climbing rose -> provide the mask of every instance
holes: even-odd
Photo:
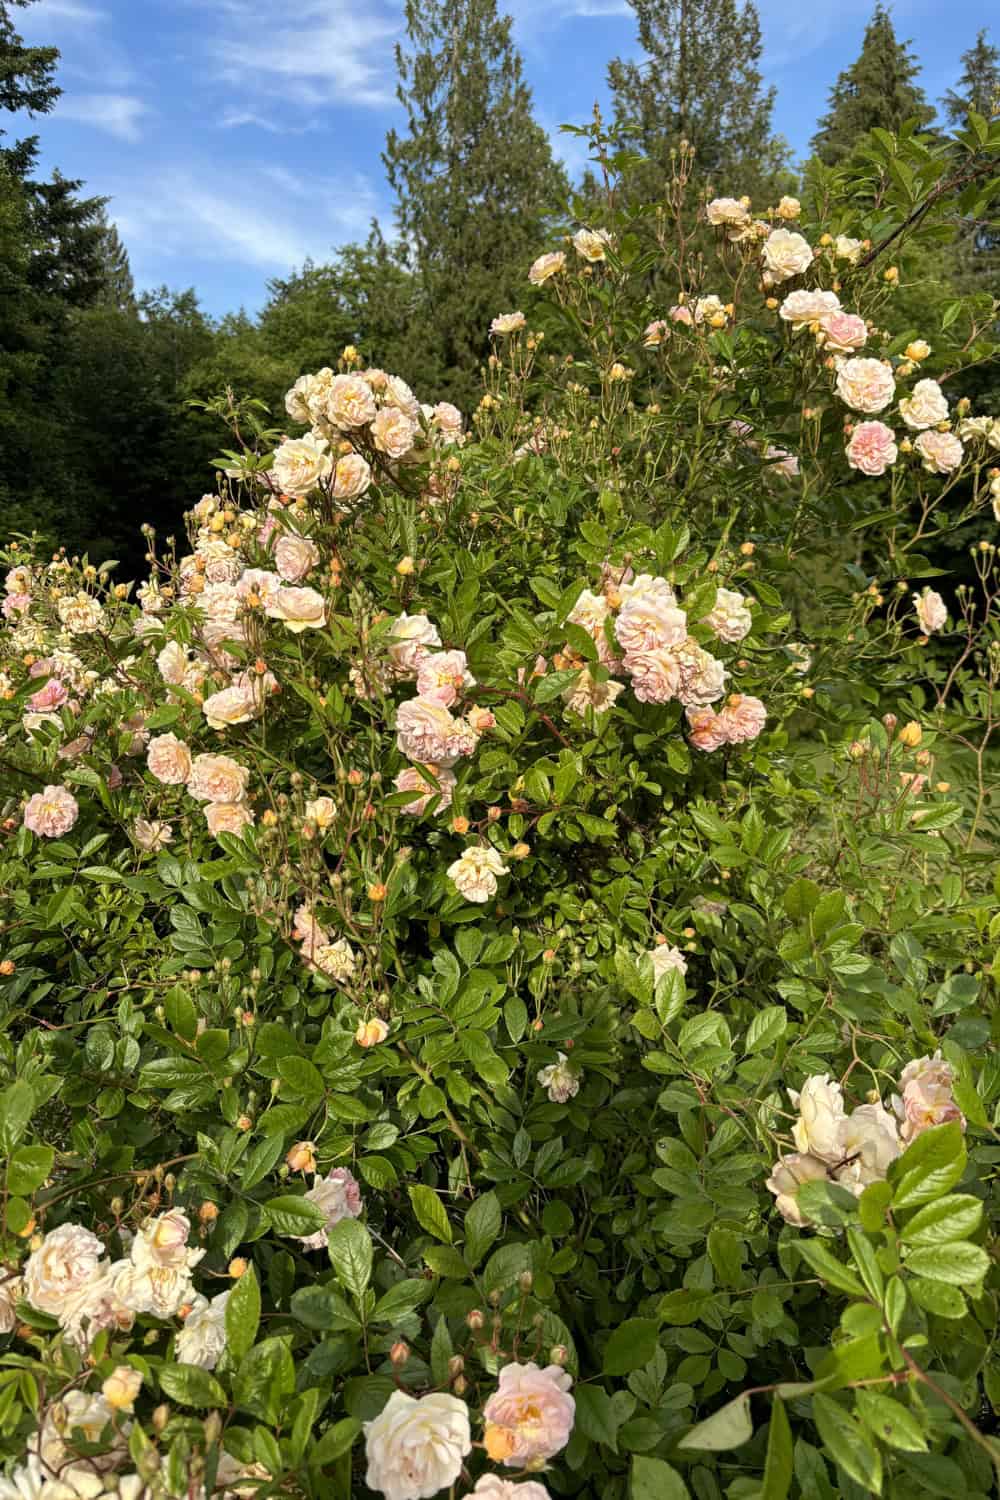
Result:
[[[878,420],[859,423],[853,430],[846,451],[847,460],[850,467],[870,477],[879,476],[896,461],[898,454],[894,431]]]
[[[961,464],[964,452],[961,441],[952,432],[922,431],[915,440],[914,447],[923,459],[923,468],[931,473],[946,474],[951,472]]]
[[[24,826],[37,835],[57,839],[70,831],[77,820],[79,810],[77,802],[68,789],[60,785],[46,785],[43,791],[34,794],[26,804],[24,814]]]
[[[841,366],[837,374],[836,387],[838,395],[852,410],[868,413],[879,413],[892,401],[895,391],[895,382],[890,368],[877,359],[869,358],[848,358]]]
[[[491,1395],[483,1409],[485,1445],[490,1458],[509,1467],[539,1466],[566,1446],[572,1432],[575,1415],[575,1399],[569,1394],[572,1378],[567,1371],[555,1365],[539,1368],[534,1362],[507,1364],[500,1372],[498,1390]]]
[[[427,1500],[452,1486],[461,1472],[463,1460],[472,1447],[468,1410],[464,1402],[446,1392],[433,1392],[418,1399],[396,1389],[378,1417],[364,1424],[367,1463],[366,1486],[392,1500]]]
[[[343,1167],[332,1168],[325,1178],[317,1178],[314,1184],[304,1196],[306,1200],[317,1205],[327,1218],[324,1227],[307,1236],[295,1236],[306,1249],[324,1249],[327,1243],[327,1232],[337,1223],[346,1218],[358,1218],[363,1208],[359,1185],[350,1171]]]
[[[947,609],[940,594],[926,586],[920,594],[913,594],[912,598],[920,628],[925,634],[930,635],[943,628],[947,619]]]

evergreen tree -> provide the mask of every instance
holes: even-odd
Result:
[[[695,148],[695,170],[702,181],[709,176],[721,191],[760,192],[781,166],[787,147],[772,135],[771,120],[775,90],[764,86],[759,66],[762,50],[760,20],[754,0],[628,0],[637,18],[639,41],[646,55],[641,62],[611,61],[607,77],[613,96],[616,127],[650,162],[637,178],[636,188],[650,194],[658,192],[669,169],[671,151],[684,139]]]
[[[431,397],[449,396],[467,409],[478,393],[478,368],[486,353],[489,318],[521,293],[528,265],[538,252],[549,214],[556,210],[567,189],[564,173],[554,160],[546,134],[533,119],[530,92],[522,76],[522,62],[511,40],[511,18],[499,16],[495,0],[406,0],[406,19],[411,52],[397,46],[398,97],[407,114],[407,134],[389,131],[383,158],[397,201],[396,216],[402,260],[414,270],[419,300],[409,339],[409,353],[421,368],[420,389]]]
[[[55,47],[28,47],[14,28],[11,6],[25,8],[33,0],[0,0],[0,110],[12,113],[24,111],[31,115],[49,113],[62,91],[53,79],[59,54]],[[15,176],[24,177],[34,160],[38,137],[30,137],[10,147],[1,147],[0,153],[8,168]],[[0,130],[0,140],[8,133]]]
[[[987,41],[988,32],[984,29],[978,33],[975,44],[962,55],[964,71],[955,88],[947,92],[941,101],[950,125],[957,127],[963,126],[970,110],[974,110],[987,119],[1000,112],[1000,50]]]
[[[859,139],[875,127],[896,133],[905,121],[915,119],[924,126],[934,118],[934,108],[928,105],[922,89],[914,82],[921,70],[907,43],[897,40],[889,13],[879,2],[866,29],[860,55],[851,67],[841,73],[830,92],[828,113],[819,121],[819,128],[811,143],[813,151],[828,166],[835,166],[850,153]]]
[[[101,285],[100,300],[126,312],[136,312],[136,300],[134,283],[127,251],[118,233],[117,225],[108,223],[102,212],[103,234],[100,243],[99,251],[101,266]]]

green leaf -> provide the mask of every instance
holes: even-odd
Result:
[[[750,1440],[753,1434],[749,1395],[741,1394],[691,1429],[677,1444],[678,1448],[712,1451],[724,1451],[738,1447]]]
[[[277,1163],[283,1154],[284,1140],[280,1133],[265,1138],[252,1148],[247,1157],[242,1173],[241,1186],[245,1192],[259,1183]]]
[[[772,1006],[764,1009],[755,1016],[748,1030],[745,1047],[747,1053],[752,1054],[774,1044],[786,1032],[788,1021],[786,1012],[782,1006]]]
[[[306,1327],[319,1331],[360,1332],[362,1324],[346,1300],[332,1285],[305,1285],[294,1292],[290,1301],[290,1309],[293,1316]]]
[[[7,1156],[11,1154],[24,1134],[35,1108],[35,1095],[30,1085],[24,1079],[17,1079],[0,1093],[0,1154]]]
[[[442,1386],[449,1381],[449,1364],[454,1352],[453,1345],[446,1316],[440,1315],[435,1326],[431,1342],[430,1357],[430,1364],[432,1376],[435,1383]]]
[[[408,1192],[415,1217],[422,1228],[437,1239],[448,1244],[452,1242],[452,1229],[445,1210],[436,1192],[431,1188],[423,1184],[409,1184]]]
[[[952,1194],[922,1207],[900,1230],[900,1239],[903,1243],[918,1246],[934,1246],[966,1238],[978,1229],[983,1215],[983,1204],[979,1199],[967,1194]]]
[[[423,1250],[423,1260],[435,1275],[462,1280],[469,1278],[471,1273],[462,1255],[453,1247],[445,1245],[432,1245]]]
[[[202,1407],[217,1407],[226,1408],[228,1404],[226,1393],[219,1381],[210,1373],[197,1366],[181,1363],[163,1366],[157,1374],[161,1389],[169,1398],[183,1405]]]
[[[822,895],[821,887],[812,880],[801,879],[792,883],[786,890],[784,896],[784,908],[788,915],[795,920],[799,920],[807,916],[815,910]]]
[[[265,1340],[251,1348],[240,1364],[233,1381],[234,1402],[241,1409],[271,1425],[276,1425],[281,1418],[285,1404],[295,1389],[295,1370],[287,1339],[278,1337]]]
[[[910,1452],[921,1452],[927,1450],[927,1441],[913,1412],[899,1402],[883,1394],[868,1389],[858,1389],[855,1393],[857,1410],[867,1428],[873,1435],[892,1448]]]
[[[261,1297],[254,1267],[250,1265],[230,1292],[225,1309],[225,1320],[227,1344],[234,1362],[239,1363],[253,1344],[259,1326],[261,1307]]]
[[[924,1130],[889,1168],[889,1180],[894,1183],[893,1207],[898,1210],[917,1206],[942,1196],[962,1178],[966,1163],[966,1151],[961,1129],[956,1121]]]
[[[690,1492],[681,1475],[668,1463],[658,1458],[636,1455],[632,1459],[630,1477],[630,1500],[690,1500]]]
[[[6,1184],[8,1193],[20,1196],[29,1196],[39,1188],[51,1172],[54,1160],[54,1149],[44,1145],[22,1147],[16,1150],[8,1162]]]
[[[816,1393],[812,1399],[814,1420],[829,1454],[840,1467],[866,1491],[880,1494],[882,1486],[882,1464],[878,1451],[868,1440],[861,1428],[847,1412],[831,1397]]]
[[[817,1241],[801,1239],[797,1241],[795,1247],[802,1259],[824,1280],[850,1295],[862,1298],[866,1297],[865,1287],[853,1270],[839,1261],[822,1245]]]
[[[362,1429],[361,1421],[353,1417],[345,1417],[329,1428],[307,1449],[306,1457],[310,1467],[321,1468],[331,1464],[349,1451]]]
[[[373,1256],[373,1244],[367,1229],[355,1219],[344,1219],[331,1228],[328,1235],[329,1258],[342,1286],[356,1298],[360,1300],[371,1279]]]
[[[972,1285],[982,1280],[989,1270],[991,1262],[988,1253],[980,1247],[965,1241],[955,1241],[939,1246],[921,1247],[906,1255],[905,1266],[908,1272],[919,1277],[956,1286]]]
[[[743,1283],[743,1242],[733,1231],[723,1227],[716,1227],[710,1231],[707,1240],[708,1251],[718,1282],[725,1286],[737,1287]]]
[[[649,1363],[655,1356],[659,1342],[659,1325],[654,1319],[632,1318],[624,1321],[612,1333],[605,1347],[603,1359],[603,1374],[611,1376],[625,1375]]]
[[[464,1256],[470,1266],[476,1266],[498,1238],[502,1223],[502,1216],[499,1201],[495,1193],[491,1191],[481,1194],[472,1204],[465,1215],[464,1228],[465,1237]]]
[[[299,1237],[308,1237],[325,1227],[326,1215],[318,1205],[302,1197],[287,1195],[270,1199],[263,1205],[273,1228],[280,1234]]]
[[[612,1399],[602,1387],[594,1384],[578,1385],[575,1392],[576,1410],[576,1425],[586,1437],[617,1452],[617,1433],[621,1422]]]
[[[956,1287],[940,1282],[914,1278],[907,1281],[907,1289],[913,1300],[924,1310],[936,1316],[958,1320],[966,1316],[967,1308],[966,1300],[961,1291]]]
[[[384,1293],[376,1304],[371,1316],[374,1321],[386,1322],[391,1324],[410,1314],[430,1296],[433,1289],[430,1282],[422,1279],[411,1278],[397,1283]]]
[[[794,1472],[794,1454],[791,1430],[784,1402],[773,1396],[764,1474],[759,1500],[787,1500]]]

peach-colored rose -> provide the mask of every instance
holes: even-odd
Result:
[[[305,587],[287,587],[280,590],[266,610],[268,616],[282,621],[290,632],[297,634],[309,629],[322,629],[326,622],[326,607],[324,597],[314,589]]]
[[[46,785],[43,791],[34,794],[25,805],[23,825],[38,836],[53,838],[61,837],[72,829],[77,820],[79,810],[77,802],[67,788],[61,785]]]
[[[421,793],[399,809],[402,813],[419,816],[423,814],[434,797],[438,799],[436,810],[439,814],[451,806],[453,790],[456,784],[454,773],[443,767],[424,762],[427,769],[435,778],[437,786],[425,779],[416,767],[408,767],[398,773],[393,782],[397,791]]]
[[[900,1076],[901,1097],[893,1098],[894,1109],[901,1122],[900,1137],[907,1144],[928,1128],[952,1121],[959,1121],[964,1131],[966,1120],[953,1098],[954,1071],[938,1050],[933,1056],[926,1056],[907,1064]]]
[[[447,707],[435,701],[418,697],[400,705],[396,717],[397,747],[407,758],[423,764],[436,764],[450,768],[461,755],[470,754],[475,745],[475,734],[459,720],[454,718]]]
[[[689,326],[693,326],[694,320],[691,309],[685,305],[681,304],[674,304],[668,311],[668,317],[671,321]]]
[[[723,694],[725,682],[729,675],[721,661],[713,656],[689,637],[683,646],[674,649],[680,674],[680,681],[676,696],[685,707],[704,707],[718,699]]]
[[[567,1371],[553,1364],[541,1369],[534,1362],[506,1364],[500,1373],[498,1389],[490,1396],[483,1409],[485,1446],[491,1457],[509,1467],[538,1467],[563,1449],[569,1441],[575,1418],[575,1402],[570,1392],[572,1378]]]
[[[947,620],[947,608],[940,594],[926,586],[919,595],[915,593],[912,597],[915,610],[921,630],[929,635],[944,628]]]
[[[836,381],[837,394],[852,410],[868,413],[879,413],[891,402],[895,393],[895,383],[891,369],[881,361],[873,358],[848,358],[839,368]]]
[[[190,749],[187,744],[172,733],[164,733],[151,739],[147,748],[147,766],[153,776],[164,785],[177,785],[186,782],[191,772],[192,760]]]
[[[422,614],[410,615],[403,612],[393,624],[388,647],[388,655],[397,676],[401,678],[416,678],[421,662],[428,653],[429,648],[436,648],[442,645],[437,629],[427,616]]]
[[[864,347],[868,337],[868,330],[864,319],[855,314],[839,311],[820,318],[820,326],[823,333],[822,346],[825,350],[835,353],[850,354]]]
[[[563,693],[563,698],[569,710],[581,716],[591,709],[598,716],[609,711],[617,698],[625,689],[625,684],[609,679],[600,682],[587,667],[581,671],[574,683],[570,683]]]
[[[316,565],[320,559],[319,549],[311,539],[290,533],[286,533],[277,540],[274,553],[276,570],[282,579],[293,584],[300,582]]]
[[[227,755],[202,753],[194,758],[187,781],[187,792],[198,801],[217,803],[241,803],[245,798],[249,777],[249,771]]]
[[[202,712],[210,727],[218,730],[248,722],[257,717],[261,706],[252,690],[246,686],[233,685],[207,697],[202,704]]]
[[[360,454],[352,453],[343,456],[338,460],[334,472],[333,495],[336,500],[343,501],[357,499],[368,490],[371,480],[371,470],[369,464]]]
[[[444,401],[437,403],[432,409],[430,419],[431,426],[437,431],[441,440],[445,442],[456,442],[461,436],[463,423],[462,412],[451,403]]]
[[[626,664],[632,656],[663,650],[682,645],[687,638],[687,617],[685,611],[665,602],[656,592],[644,595],[634,596],[626,601],[615,623],[615,634],[626,654]]]
[[[914,441],[915,450],[921,455],[923,462],[922,467],[930,473],[948,474],[961,465],[964,454],[963,444],[954,433],[930,430],[921,432]]]
[[[670,334],[669,324],[664,318],[651,322],[644,331],[643,338],[643,348],[657,348]]]
[[[376,418],[376,405],[370,384],[359,375],[340,374],[331,381],[326,403],[326,413],[330,422],[338,428],[351,429],[371,423]]]
[[[719,715],[723,723],[723,729],[728,742],[734,744],[745,743],[757,738],[762,731],[766,721],[766,709],[761,700],[750,695],[732,694]]]
[[[58,677],[51,677],[44,686],[29,697],[28,704],[32,711],[38,713],[44,713],[60,707],[67,701],[69,694],[67,687]]]
[[[372,427],[373,440],[377,449],[391,459],[398,460],[404,457],[413,448],[418,429],[413,420],[402,410],[395,406],[383,406],[378,412]]]
[[[330,474],[332,467],[332,460],[328,452],[328,439],[318,438],[311,433],[301,438],[288,440],[281,444],[275,453],[273,471],[275,479],[285,493],[297,496],[305,496]]]
[[[332,1169],[326,1177],[317,1179],[311,1189],[304,1195],[307,1200],[318,1205],[326,1216],[326,1225],[309,1236],[294,1236],[307,1249],[323,1249],[327,1246],[327,1231],[343,1219],[359,1217],[363,1207],[359,1184],[347,1168],[338,1167]]]
[[[505,336],[523,329],[526,323],[525,315],[520,310],[512,313],[499,315],[494,318],[490,325],[490,334],[497,336]]]
[[[904,421],[909,428],[916,430],[929,428],[947,420],[949,411],[948,403],[938,383],[934,379],[925,378],[916,383],[909,397],[900,400],[899,409]]]
[[[359,1023],[355,1033],[355,1041],[358,1046],[367,1049],[380,1044],[385,1041],[389,1033],[389,1027],[383,1019],[376,1017]]]
[[[883,474],[897,459],[898,451],[893,430],[879,420],[859,423],[853,430],[846,449],[846,455],[849,466],[868,476],[874,477]]]
[[[244,802],[234,803],[211,802],[205,806],[205,817],[209,832],[215,835],[223,831],[238,835],[242,833],[243,829],[254,822],[253,814]]]
[[[566,254],[560,251],[544,254],[536,259],[529,270],[528,279],[532,285],[541,285],[553,276],[558,274],[564,270],[566,262]]]
[[[576,252],[582,259],[591,264],[602,262],[606,259],[606,249],[611,240],[611,236],[609,232],[603,229],[594,231],[582,227],[573,237],[573,245]]]
[[[468,670],[466,655],[463,651],[453,650],[444,652],[427,654],[421,659],[417,677],[417,689],[420,696],[450,707],[460,695],[475,685],[475,679]]]
[[[671,701],[677,697],[681,684],[681,667],[673,648],[654,648],[649,651],[630,654],[625,658],[625,665],[631,677],[633,690],[639,702],[664,703]]]
[[[698,749],[707,753],[714,751],[728,743],[725,722],[715,710],[709,706],[697,709],[690,708],[685,711],[689,726],[691,743]]]

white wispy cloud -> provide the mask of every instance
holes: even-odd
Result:
[[[89,93],[78,94],[71,92],[62,96],[57,107],[58,115],[103,131],[121,140],[134,144],[141,140],[140,120],[150,112],[143,100],[133,95],[110,93]]]
[[[92,25],[102,21],[106,18],[107,12],[103,7],[89,3],[88,0],[40,0],[34,15],[38,21],[44,22],[50,19],[63,21],[75,24]]]
[[[140,272],[144,261],[220,261],[270,272],[286,271],[307,259],[324,260],[345,240],[366,236],[371,217],[380,207],[373,184],[363,177],[329,179],[297,174],[281,167],[263,166],[240,170],[238,188],[229,193],[226,183],[219,181],[217,169],[171,168],[113,187],[109,216],[115,221]]]

